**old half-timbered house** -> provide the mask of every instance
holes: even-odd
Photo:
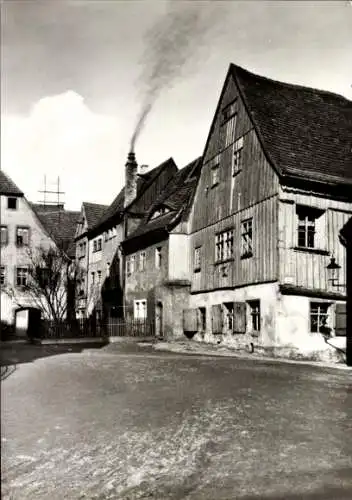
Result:
[[[125,301],[127,317],[133,320],[146,322],[155,326],[155,336],[160,337],[183,337],[182,318],[182,312],[189,300],[190,284],[189,223],[189,216],[192,203],[201,168],[201,158],[198,158],[175,174],[165,189],[153,204],[139,225],[122,243],[122,247],[125,258]]]
[[[352,213],[352,103],[344,97],[325,91],[279,82],[253,74],[235,65],[230,65],[206,144],[202,170],[195,197],[191,221],[192,269],[190,306],[184,313],[184,330],[214,342],[223,340],[231,343],[273,347],[288,346],[308,351],[326,348],[326,336],[346,335],[343,327],[346,293],[344,285],[333,280],[330,275],[332,263],[336,262],[343,274],[347,260],[337,234]]]
[[[124,318],[123,294],[124,288],[124,274],[125,266],[120,249],[120,245],[127,235],[134,230],[178,169],[172,157],[150,171],[147,166],[138,166],[134,153],[129,153],[125,168],[125,185],[97,223],[88,233],[89,270],[87,276],[88,298],[86,312],[87,317],[94,316],[97,321],[107,321],[111,318]]]

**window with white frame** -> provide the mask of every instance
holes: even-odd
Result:
[[[102,238],[98,238],[97,243],[97,251],[101,251],[102,249]]]
[[[330,303],[322,302],[310,302],[310,331],[313,333],[325,333],[327,326],[328,328],[329,313],[329,309],[331,305]]]
[[[134,319],[141,320],[145,320],[147,317],[147,303],[146,299],[141,299],[143,300],[135,300],[134,303]]]
[[[97,240],[94,240],[93,243],[93,252],[96,252],[97,250]]]
[[[1,245],[6,245],[8,242],[8,227],[4,225],[1,225],[0,234],[1,240],[0,238]]]
[[[220,262],[229,259],[233,258],[233,230],[228,230],[215,235],[215,261]]]
[[[312,207],[297,205],[296,210],[298,222],[298,231],[297,235],[298,239],[298,247],[305,248],[316,248],[317,222],[323,213],[323,211]]]
[[[4,285],[5,283],[6,277],[6,273],[5,266],[0,266],[0,285]]]
[[[28,268],[26,267],[17,267],[16,270],[16,285],[19,286],[26,286],[28,282]]]
[[[162,247],[157,247],[155,250],[155,265],[156,269],[160,269],[161,268],[162,258]]]
[[[199,272],[201,269],[201,247],[199,246],[194,249],[194,272]]]
[[[234,144],[232,163],[232,174],[233,176],[237,174],[242,168],[243,164],[243,137],[240,137]]]
[[[146,260],[146,253],[145,251],[141,251],[139,255],[139,269],[140,271],[144,271],[145,270]]]
[[[253,219],[249,218],[241,222],[241,257],[244,258],[253,257]]]
[[[16,232],[16,245],[19,246],[28,246],[29,244],[29,228],[27,227],[17,227]]]
[[[260,300],[254,300],[252,301],[248,301],[248,303],[250,310],[251,322],[252,330],[258,332],[261,330],[261,315],[260,304]]]

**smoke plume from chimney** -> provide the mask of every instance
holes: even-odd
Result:
[[[165,13],[146,35],[146,46],[142,60],[142,71],[138,83],[141,100],[141,106],[134,131],[131,140],[131,151],[134,151],[135,145],[151,110],[163,90],[172,86],[186,68],[192,62],[194,70],[195,56],[199,56],[203,43],[203,39],[207,40],[210,46],[212,42],[209,36],[210,28],[216,27],[216,19],[219,13],[219,4],[217,10],[208,2],[177,2],[170,1],[167,5]]]

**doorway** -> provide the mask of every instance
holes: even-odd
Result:
[[[158,339],[163,337],[163,306],[162,302],[158,301],[156,305],[155,314],[155,335]]]

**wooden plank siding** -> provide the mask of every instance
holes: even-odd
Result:
[[[194,256],[194,247],[201,246],[201,272],[192,272],[192,283],[191,292],[197,292],[239,286],[277,280],[277,225],[276,221],[277,211],[277,198],[275,195],[265,200],[228,217],[191,235],[192,260]],[[214,264],[215,258],[215,233],[232,228],[234,232],[234,259],[226,263]],[[241,221],[253,217],[253,257],[241,259]],[[225,277],[222,271],[224,265],[226,268]],[[194,266],[192,261],[192,271]]]
[[[195,197],[193,209],[191,231],[194,232],[214,223],[258,202],[278,192],[279,186],[278,176],[267,161],[254,129],[239,95],[234,82],[230,79],[227,84],[225,91],[212,127],[212,131],[209,137],[205,154],[205,159]],[[235,131],[233,141],[227,148],[223,148],[221,131],[222,123],[222,108],[237,98],[237,115]],[[239,137],[243,137],[243,169],[232,179],[232,166],[233,144]],[[218,153],[220,157],[220,176],[218,185],[211,187],[211,161]]]
[[[341,267],[340,274],[340,282],[345,283],[346,259],[344,248],[339,241],[339,231],[351,216],[352,204],[315,195],[295,192],[284,188],[280,191],[279,214],[279,274],[281,283],[313,289],[329,291],[332,287],[328,280],[327,266],[333,256]],[[325,210],[319,223],[318,233],[316,235],[317,249],[325,252],[325,254],[297,250],[297,231],[298,221],[295,209],[298,204]],[[335,292],[345,292],[345,287],[333,287]]]
[[[239,94],[236,84],[230,76],[225,84],[221,99],[213,122],[204,155],[204,163],[196,192],[191,215],[191,254],[193,259],[194,247],[202,246],[201,255],[202,265],[201,272],[192,273],[192,291],[194,292],[241,286],[252,283],[260,283],[278,279],[277,264],[277,196],[279,189],[279,180],[277,174],[267,161],[256,133]],[[226,264],[225,272],[222,264],[214,266],[215,254],[215,234],[232,227],[234,231],[234,260]],[[222,111],[225,106],[236,100],[237,119],[232,143],[224,149],[223,118]],[[253,257],[241,260],[241,221],[253,216]],[[234,141],[243,136],[242,169],[232,178],[232,159]],[[211,161],[216,155],[220,155],[219,183],[215,186],[211,187]]]

